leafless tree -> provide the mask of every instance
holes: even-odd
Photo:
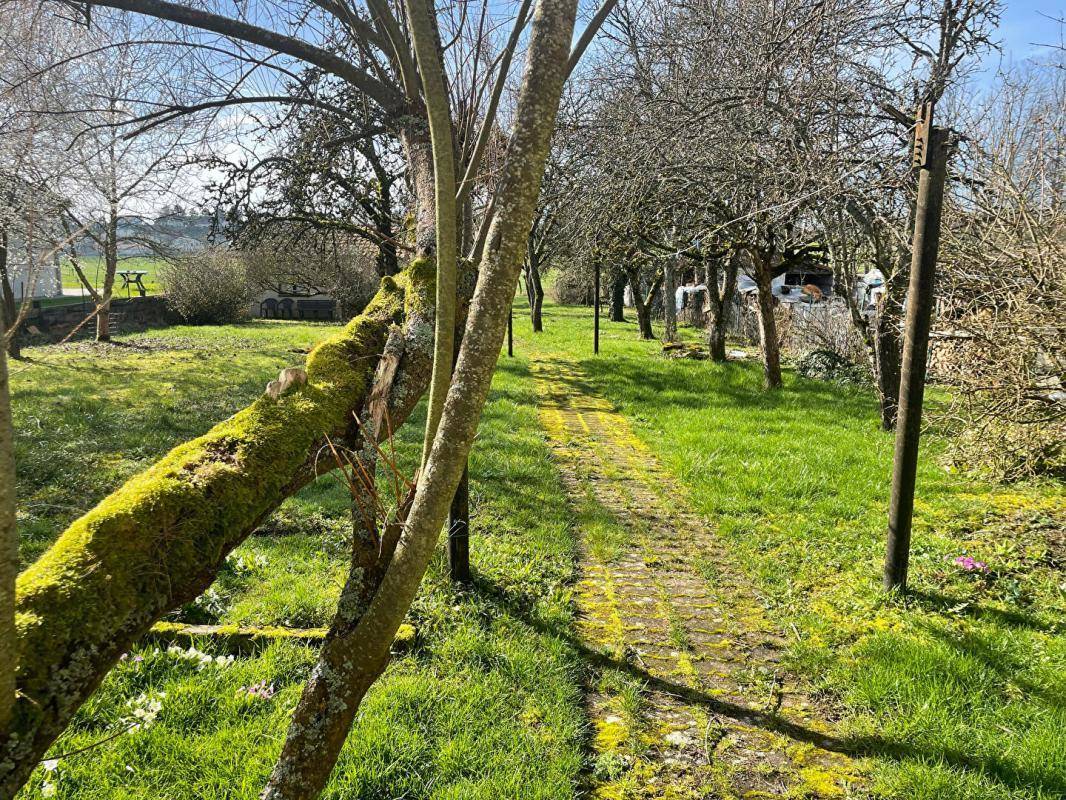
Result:
[[[953,388],[948,416],[959,432],[955,441],[959,463],[1007,478],[1025,477],[1035,473],[1062,475],[1066,469],[1063,444],[1066,439],[1066,325],[1061,314],[1066,302],[1066,75],[1061,55],[1004,71],[983,102],[958,111],[965,137],[958,161],[959,182],[947,210],[943,252],[944,276],[940,296],[936,345],[937,371]]]
[[[66,109],[73,166],[63,183],[68,201],[61,220],[66,233],[73,238],[68,249],[69,260],[85,290],[95,303],[96,341],[110,341],[110,306],[124,249],[132,246],[142,251],[157,244],[138,227],[131,231],[123,230],[127,221],[140,219],[177,196],[181,168],[195,157],[203,140],[191,117],[179,116],[151,126],[135,136],[127,136],[127,121],[151,114],[173,102],[167,88],[176,78],[166,47],[132,44],[139,33],[129,17],[112,15],[82,35],[84,48],[91,53],[73,60],[66,80],[80,88],[83,105]],[[101,257],[103,269],[98,282],[87,274],[81,259],[85,242]]]
[[[886,35],[886,66],[867,82],[872,108],[864,114],[867,148],[881,149],[880,159],[871,151],[865,162],[870,166],[860,182],[852,182],[843,204],[849,218],[862,233],[871,262],[884,276],[885,291],[872,321],[855,314],[854,320],[869,343],[880,402],[882,427],[894,429],[899,399],[903,310],[909,278],[910,242],[916,185],[904,153],[910,140],[883,129],[882,120],[894,120],[898,134],[909,134],[913,118],[908,109],[926,102],[935,106],[953,86],[958,86],[976,64],[976,57],[994,46],[993,33],[998,22],[1001,4],[998,0],[901,0],[887,6],[877,28]]]
[[[473,102],[457,105],[474,116],[468,125],[455,117],[445,59],[450,57],[438,16],[421,3],[318,4],[314,9],[277,4],[272,13],[244,19],[228,7],[218,13],[162,0],[108,0],[95,5],[135,11],[214,35],[209,44],[258,67],[282,64],[282,56],[318,66],[363,93],[403,144],[415,204],[414,249],[438,262],[417,261],[395,278],[386,278],[366,311],[309,355],[304,384],[266,396],[195,441],[180,447],[143,475],[134,478],[61,536],[59,542],[19,578],[20,647],[18,726],[6,732],[0,764],[0,788],[11,794],[124,649],[159,616],[207,588],[225,555],[286,497],[315,476],[316,453],[329,434],[373,467],[373,444],[386,417],[401,424],[433,375],[424,462],[403,519],[356,529],[352,566],[329,634],[304,692],[264,797],[315,797],[327,779],[359,704],[388,661],[388,648],[426,569],[470,448],[496,363],[528,235],[563,83],[612,3],[601,7],[571,52],[576,0],[545,0],[521,5],[505,50],[477,84]],[[456,255],[468,241],[480,267],[454,372],[451,319],[457,310]],[[527,51],[513,107],[501,126],[496,111],[520,40]],[[482,158],[492,131],[503,128],[507,147],[496,174],[484,175]],[[468,205],[476,192],[483,194],[483,222],[475,229]],[[93,623],[71,626],[66,620],[92,606]],[[314,36],[343,39],[345,48],[325,48]],[[366,416],[364,425],[353,425],[352,413]]]
[[[0,116],[5,122],[0,128],[0,311],[6,331],[7,353],[18,358],[20,329],[46,265],[42,255],[64,237],[57,220],[68,201],[60,184],[76,162],[65,150],[69,141],[62,111],[76,102],[64,69],[43,70],[55,58],[71,51],[67,24],[29,2],[12,2],[6,10],[4,27],[0,31],[0,45],[6,56],[0,63]]]

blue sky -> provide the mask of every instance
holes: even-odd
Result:
[[[985,72],[993,72],[1001,60],[1005,63],[1018,62],[1047,52],[1046,45],[1061,43],[1062,30],[1054,20],[1066,17],[1066,0],[1007,0],[997,35],[1002,47],[1002,54],[993,53],[985,58]]]

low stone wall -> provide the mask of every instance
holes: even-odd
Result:
[[[95,311],[93,303],[88,298],[84,301],[60,305],[32,308],[26,317],[22,329],[23,341],[27,343],[38,342],[57,342],[65,337]],[[176,324],[182,321],[169,307],[164,296],[150,296],[148,297],[116,298],[111,301],[112,334],[120,334]],[[86,323],[76,334],[76,338],[89,337],[95,335],[95,320]]]

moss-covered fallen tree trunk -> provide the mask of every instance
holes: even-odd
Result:
[[[325,435],[344,436],[366,397],[391,325],[404,321],[405,354],[389,406],[397,425],[427,388],[432,340],[433,263],[420,260],[394,278],[385,278],[368,308],[337,335],[318,345],[306,358],[307,381],[274,399],[265,395],[203,436],[177,447],[151,468],[136,476],[69,527],[54,545],[18,578],[16,616],[20,662],[17,675],[18,700],[10,727],[0,742],[0,798],[11,798],[74,714],[125,650],[164,614],[195,598],[211,584],[226,555],[287,497],[314,478],[316,455]]]

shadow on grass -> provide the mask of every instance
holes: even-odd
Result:
[[[802,405],[827,422],[838,420],[842,416],[873,422],[874,402],[869,392],[796,377],[791,378],[781,390],[767,392],[762,386],[762,367],[757,361],[720,363],[653,360],[642,363],[629,359],[582,359],[579,364],[589,377],[586,389],[593,384],[614,385],[617,391],[608,394],[635,392],[637,397],[669,397],[669,405],[692,409],[721,408],[772,411],[791,405]]]
[[[956,634],[948,630],[924,623],[920,626],[926,633],[964,656],[976,660],[1006,683],[1015,685],[1030,697],[1038,700],[1053,709],[1066,709],[1066,697],[1021,676],[1026,664],[1021,660],[990,646],[980,635],[973,631],[966,631]],[[1063,780],[1058,788],[1066,797],[1066,780]]]
[[[982,757],[957,749],[924,747],[875,735],[834,737],[790,721],[775,713],[762,711],[722,700],[699,690],[652,675],[640,666],[591,648],[571,631],[545,622],[534,615],[521,597],[481,576],[475,576],[472,588],[488,602],[497,606],[503,612],[545,635],[550,635],[570,645],[588,666],[600,669],[612,669],[625,673],[655,690],[670,694],[714,713],[747,725],[778,733],[797,741],[829,751],[853,756],[905,761],[932,762],[990,778],[1012,789],[1047,792],[1051,797],[1066,794],[1066,776],[1053,778],[1021,768],[1004,758]]]
[[[1066,632],[1066,621],[1046,622],[1034,616],[1020,611],[1001,609],[970,602],[968,598],[933,591],[911,590],[907,594],[908,602],[913,602],[922,609],[950,617],[964,616],[977,620],[985,620],[1002,626],[1032,630],[1044,633],[1059,634]]]

